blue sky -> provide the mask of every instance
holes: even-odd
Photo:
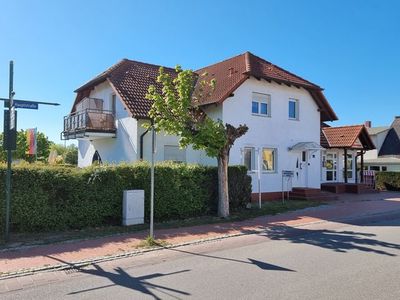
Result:
[[[373,126],[390,124],[395,115],[400,115],[400,96],[397,90],[400,86],[400,1],[294,1],[177,1],[129,1],[75,0],[61,1],[8,1],[0,0],[0,97],[8,96],[8,64],[12,58],[15,62],[15,84],[16,98],[28,98],[62,103],[58,108],[41,106],[39,110],[19,110],[18,129],[36,127],[47,134],[51,140],[58,142],[63,123],[63,116],[69,113],[75,95],[73,90],[121,59],[125,58],[169,66],[181,65],[185,68],[196,69],[246,51],[250,51],[325,88],[325,94],[339,117],[337,125],[362,123],[371,119]],[[3,117],[1,113],[0,121],[3,125]]]

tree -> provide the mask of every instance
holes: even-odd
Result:
[[[47,136],[41,132],[37,132],[37,155],[34,156],[26,154],[28,149],[27,134],[27,130],[21,130],[17,132],[17,147],[15,151],[13,151],[13,159],[22,159],[31,162],[35,161],[36,157],[41,160],[46,160],[50,152],[50,146],[54,143],[48,140]],[[6,152],[3,148],[3,134],[0,134],[1,143],[0,146],[0,161],[7,161],[7,156]]]
[[[76,145],[72,144],[65,146],[61,144],[53,144],[50,149],[52,151],[56,151],[57,154],[60,159],[60,163],[64,163],[73,165],[77,165],[78,163],[78,148]]]
[[[180,136],[180,147],[186,147],[191,144],[195,150],[204,150],[208,156],[217,158],[218,164],[218,185],[219,189],[218,210],[218,215],[225,218],[229,216],[228,166],[229,160],[229,152],[236,139],[247,133],[248,128],[245,124],[235,127],[229,124],[223,124],[221,120],[213,120],[205,113],[200,104],[202,99],[210,95],[215,87],[215,80],[208,81],[204,79],[207,74],[199,76],[190,70],[183,70],[177,65],[175,79],[161,67],[156,81],[163,87],[161,91],[154,86],[150,86],[147,93],[146,98],[153,101],[149,114],[153,122],[155,130],[163,130],[168,134]]]

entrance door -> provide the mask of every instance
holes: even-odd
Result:
[[[328,152],[326,155],[325,165],[326,173],[326,181],[329,182],[336,182],[337,180],[337,154]]]
[[[309,164],[308,151],[302,151],[300,155],[300,182],[302,187],[308,187],[308,166]]]

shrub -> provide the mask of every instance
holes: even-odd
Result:
[[[385,190],[400,191],[400,172],[377,172],[376,175],[376,185],[377,189],[381,190]]]
[[[149,220],[150,186],[150,166],[146,163],[129,164],[98,166],[82,169],[59,166],[34,165],[22,164],[18,166],[13,166],[12,184],[11,221],[12,231],[43,231],[73,229],[121,223],[123,190],[136,189],[145,189],[145,219]],[[218,199],[217,186],[217,169],[213,167],[167,163],[156,164],[155,173],[155,218],[156,222],[179,219],[215,213]],[[233,210],[243,206],[249,201],[251,192],[251,180],[245,168],[241,166],[229,167],[229,184],[231,200],[231,206]],[[0,166],[0,194],[5,195],[5,166]],[[4,204],[0,209],[0,223],[3,229],[4,211]]]

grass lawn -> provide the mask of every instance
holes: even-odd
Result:
[[[108,226],[92,228],[87,228],[79,230],[71,230],[59,232],[33,233],[11,233],[10,237],[10,241],[7,245],[0,239],[0,250],[8,248],[13,248],[18,246],[48,244],[73,240],[90,239],[121,234],[125,234],[148,230],[149,224],[125,226]],[[326,203],[319,201],[293,200],[283,202],[279,201],[271,201],[263,203],[262,208],[258,208],[258,205],[253,204],[252,208],[231,212],[231,216],[227,219],[220,218],[216,216],[204,216],[182,220],[172,221],[155,224],[155,229],[160,229],[186,227],[199,225],[220,223],[247,220],[253,218],[266,215],[274,215],[280,213],[311,207],[318,206]]]

